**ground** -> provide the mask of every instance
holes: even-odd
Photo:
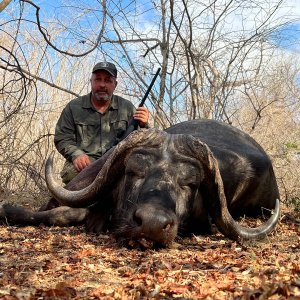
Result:
[[[180,239],[169,249],[131,249],[121,246],[110,234],[97,236],[85,233],[84,227],[74,227],[66,228],[41,226],[37,228],[27,227],[0,226],[0,299],[10,300],[63,299],[223,299],[300,299],[300,227],[299,214],[284,214],[281,223],[269,237],[263,241],[239,244],[225,238],[219,233],[206,237],[195,237]],[[257,221],[247,220],[249,226]]]

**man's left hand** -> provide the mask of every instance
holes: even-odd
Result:
[[[145,107],[138,107],[136,110],[135,114],[134,112],[133,118],[138,121],[139,121],[139,126],[143,128],[144,127],[148,124],[149,118],[149,112],[147,108]]]

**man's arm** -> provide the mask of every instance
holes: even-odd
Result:
[[[76,140],[76,126],[71,112],[70,105],[67,105],[62,112],[56,126],[55,131],[54,143],[58,152],[64,156],[67,160],[72,161],[77,157],[86,153],[80,149],[77,145]]]

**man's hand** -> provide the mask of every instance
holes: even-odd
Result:
[[[145,107],[138,107],[136,110],[136,111],[133,116],[133,118],[139,122],[140,127],[145,127],[149,120],[149,112],[147,108]]]
[[[74,166],[77,171],[78,172],[82,171],[84,168],[91,164],[91,161],[88,155],[84,154],[81,155],[77,157],[73,160],[73,164]]]

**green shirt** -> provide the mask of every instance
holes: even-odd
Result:
[[[55,133],[54,142],[57,149],[67,160],[72,161],[81,154],[86,154],[96,159],[102,156],[109,149],[116,144],[127,128],[129,122],[132,118],[135,108],[131,102],[121,97],[114,95],[110,106],[105,113],[98,112],[93,106],[91,102],[91,92],[90,94],[79,97],[69,102],[62,112],[55,129]]]

